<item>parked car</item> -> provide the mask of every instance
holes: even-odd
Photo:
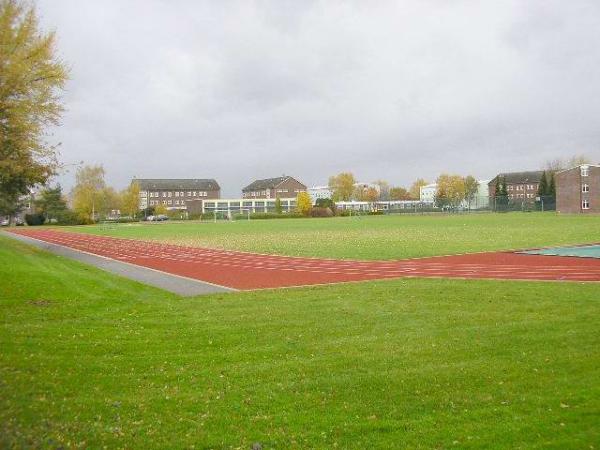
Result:
[[[0,221],[0,226],[6,227],[4,226],[9,226],[10,222],[9,219],[5,218]]]
[[[151,215],[146,217],[146,221],[153,221],[155,220],[155,216]]]
[[[15,225],[18,226],[24,226],[24,222],[22,218],[18,217],[16,218],[15,219]]]
[[[156,216],[156,220],[159,221],[165,221],[169,219],[168,216],[167,216],[163,214],[159,214],[161,215]]]

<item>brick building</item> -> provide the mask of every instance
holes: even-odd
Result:
[[[600,165],[585,164],[555,173],[556,191],[556,208],[558,212],[565,213],[600,213]]]
[[[287,198],[296,197],[299,192],[304,192],[308,189],[305,185],[292,177],[288,176],[284,176],[280,177],[260,180],[257,180],[242,189],[242,198],[253,198],[274,199],[278,197],[283,198]]]
[[[144,209],[149,206],[157,206],[161,204],[170,210],[201,211],[203,200],[220,198],[220,185],[213,179],[137,179],[133,178],[132,183],[137,182],[140,188],[140,209]]]
[[[537,192],[543,171],[526,171],[524,172],[501,173],[488,182],[489,196],[491,200],[496,196],[495,187],[498,179],[506,182],[508,198],[514,202],[535,203]]]

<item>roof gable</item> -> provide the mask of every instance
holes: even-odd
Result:
[[[243,192],[250,191],[257,191],[261,190],[272,189],[290,179],[299,182],[291,176],[283,176],[281,177],[271,178],[259,180],[254,181],[242,189]]]

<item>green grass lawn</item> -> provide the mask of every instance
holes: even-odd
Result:
[[[0,236],[0,448],[249,448],[253,442],[261,442],[264,448],[557,448],[597,448],[600,444],[600,330],[600,287],[596,284],[415,279],[181,298],[27,246]],[[438,221],[459,224],[472,219],[453,218]],[[356,233],[363,226],[349,222],[348,229]],[[407,218],[383,223],[412,223]],[[314,222],[320,227],[329,227],[328,222]],[[572,239],[583,237],[570,230]]]
[[[83,232],[130,238],[157,240],[195,246],[253,251],[276,254],[339,258],[376,259],[392,259],[483,251],[518,249],[563,244],[574,244],[600,242],[600,215],[557,215],[553,213],[510,213],[504,214],[440,215],[436,216],[369,216],[356,218],[262,220],[214,223],[175,223],[121,224],[113,228],[94,226],[63,228]]]

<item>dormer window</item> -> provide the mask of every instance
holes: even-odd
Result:
[[[589,166],[585,165],[582,165],[580,169],[581,171],[581,175],[582,177],[586,177],[589,176]]]

